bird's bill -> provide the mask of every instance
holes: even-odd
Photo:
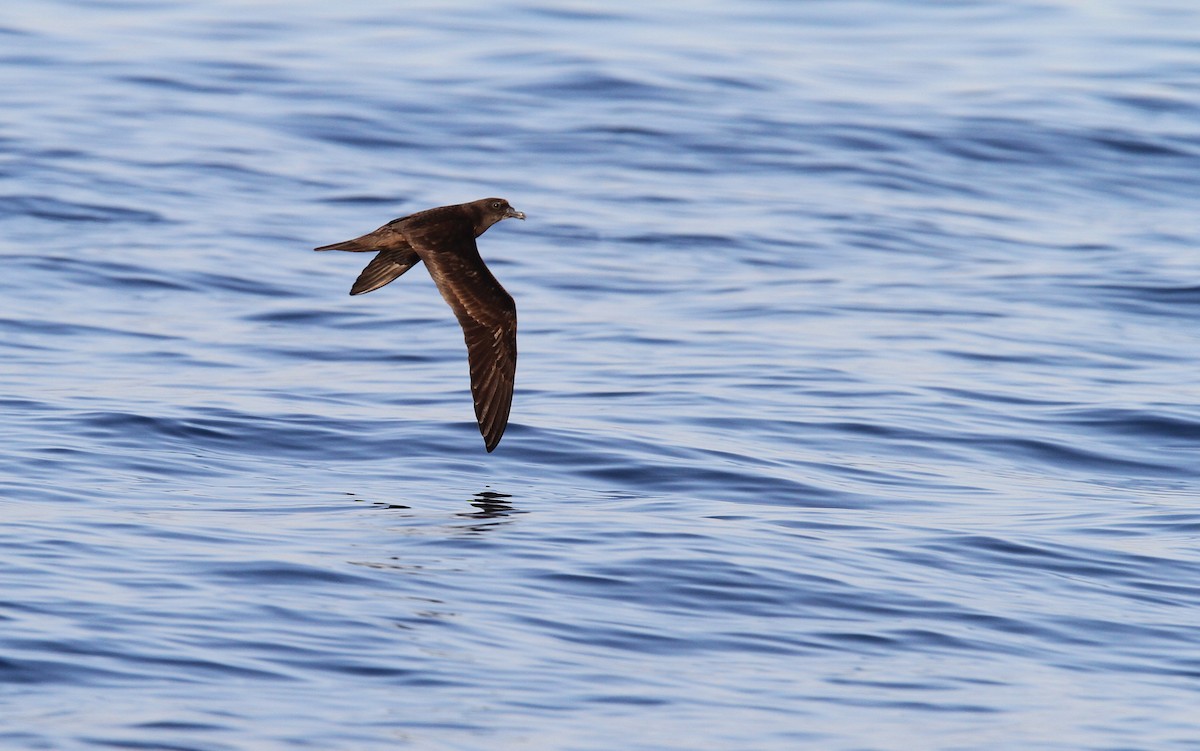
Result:
[[[505,213],[505,218],[516,218],[521,220],[525,220],[526,216],[524,212],[518,211],[509,206]]]

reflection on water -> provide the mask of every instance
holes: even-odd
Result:
[[[519,513],[507,499],[512,498],[512,495],[490,491],[480,491],[469,504],[479,510],[468,513],[460,513],[459,516],[480,519],[489,519],[506,517],[514,513]]]

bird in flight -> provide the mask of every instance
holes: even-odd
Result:
[[[487,268],[477,249],[476,239],[494,224],[506,218],[525,219],[525,214],[512,208],[506,199],[487,198],[471,202],[429,209],[393,220],[362,237],[314,248],[318,251],[335,250],[378,253],[355,280],[350,292],[351,296],[374,291],[399,277],[423,260],[443,297],[451,307],[463,330],[467,348],[473,400],[477,421],[488,452],[492,452],[506,429],[513,392],[517,354],[516,350],[516,304]]]

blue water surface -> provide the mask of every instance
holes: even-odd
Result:
[[[0,13],[0,749],[420,750],[1196,749],[1200,736],[1200,6],[1186,0],[662,3],[189,0],[17,0]],[[521,351],[511,425],[496,453],[486,454],[473,417],[461,331],[422,267],[370,296],[347,295],[365,256],[310,252],[415,210],[499,194],[530,217],[494,226],[479,242],[485,259],[519,304]]]

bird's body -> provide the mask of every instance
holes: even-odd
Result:
[[[513,300],[494,277],[480,256],[474,240],[496,222],[509,217],[524,219],[526,215],[512,208],[505,199],[489,198],[473,202],[430,209],[393,220],[373,232],[354,239],[315,249],[378,253],[362,271],[349,292],[353,295],[368,293],[389,283],[423,260],[442,295],[453,310],[463,330],[467,346],[475,411],[488,453],[499,443],[507,424],[512,399],[516,360],[516,308]]]

